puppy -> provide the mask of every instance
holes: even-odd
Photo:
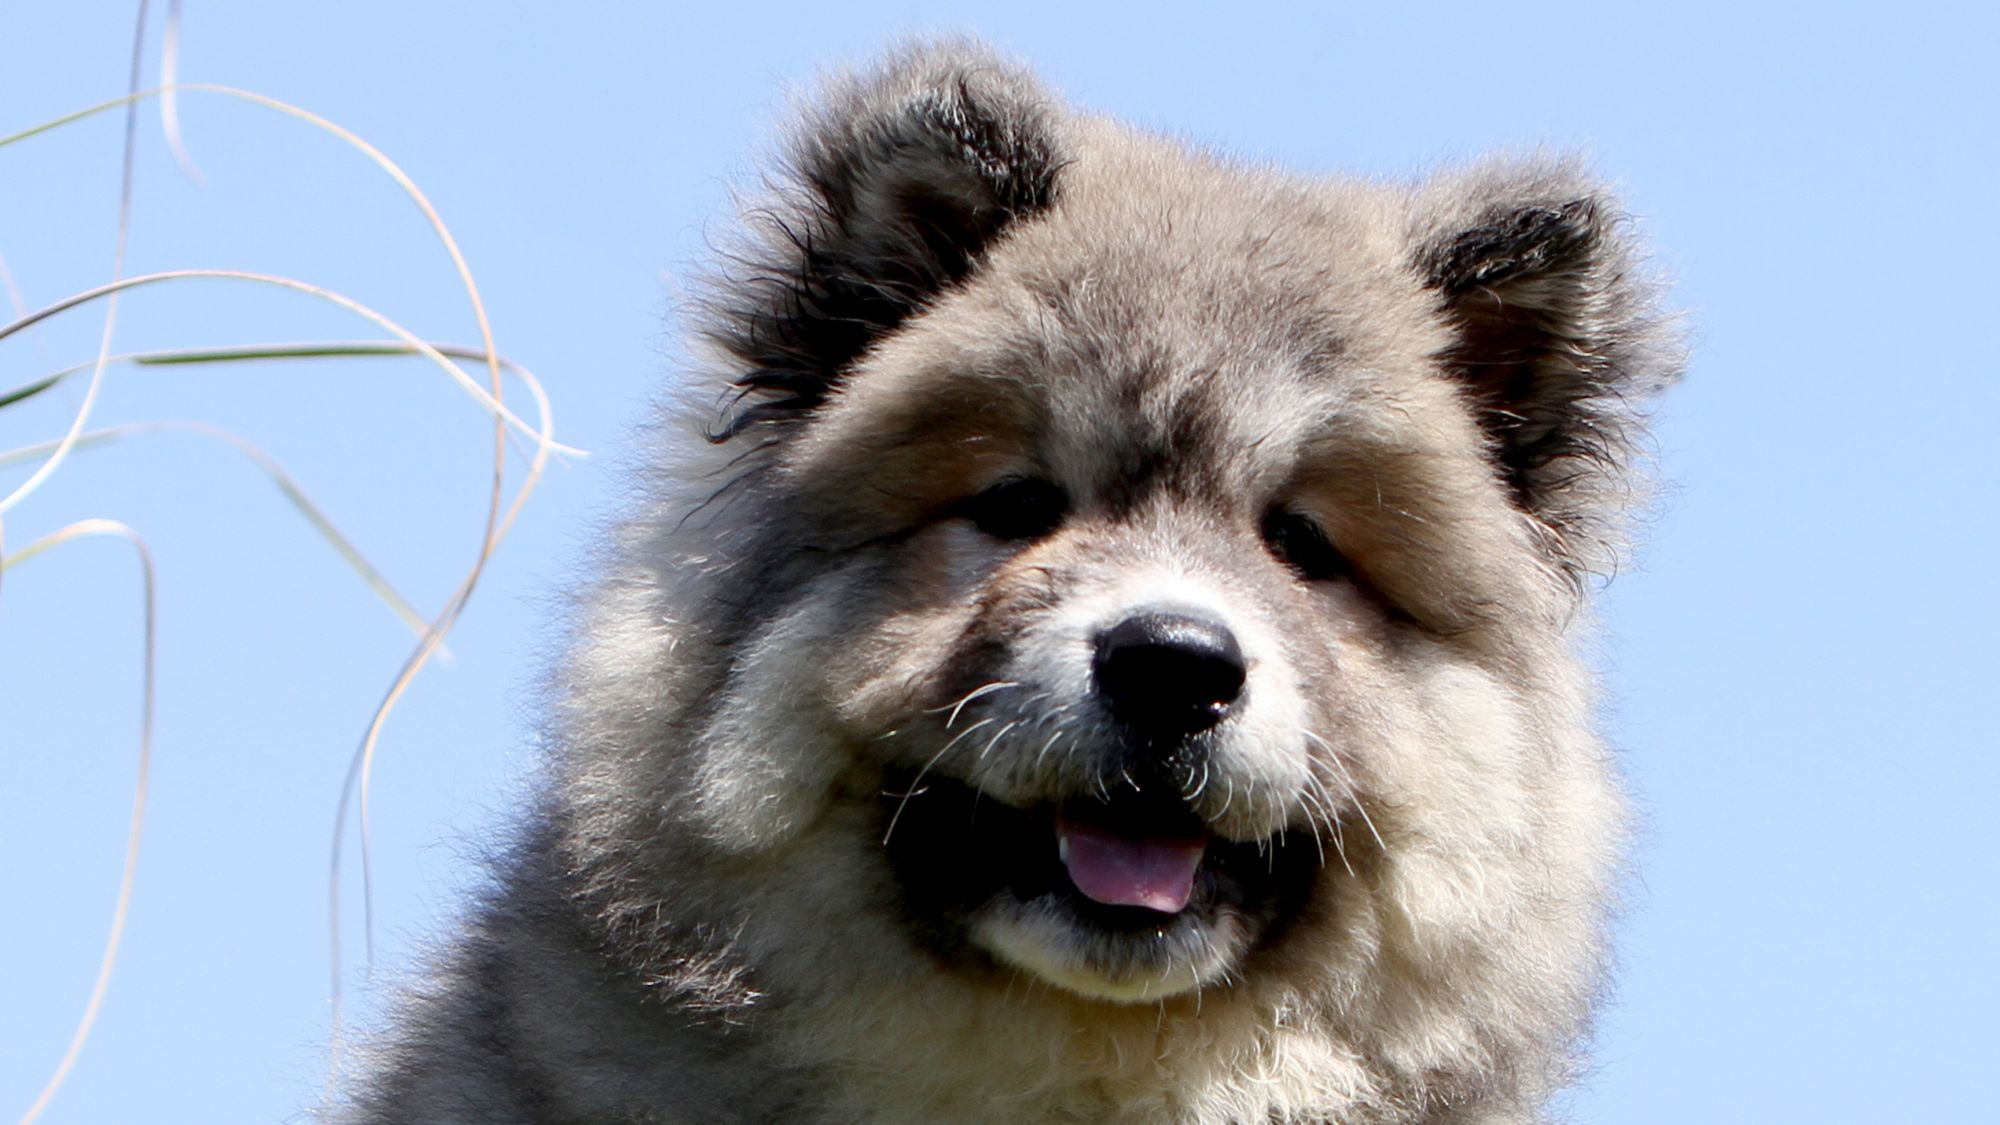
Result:
[[[771,193],[750,208],[698,321],[705,355],[644,449],[650,469],[579,610],[550,721],[551,779],[463,936],[380,1042],[343,1113],[370,1122],[1032,1121],[1441,1123],[1533,1121],[1569,1074],[1601,974],[1624,815],[1608,755],[1592,731],[1590,677],[1572,651],[1586,588],[1618,551],[1640,411],[1676,373],[1678,355],[1616,201],[1573,164],[1538,157],[1480,163],[1415,184],[1297,177],[1220,158],[1068,108],[1017,66],[968,43],[907,46],[869,70],[828,80],[794,120]]]

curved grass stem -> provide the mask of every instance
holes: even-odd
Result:
[[[81,520],[36,540],[12,556],[0,557],[1,574],[47,551],[81,538],[111,536],[126,539],[138,553],[143,579],[144,632],[141,725],[137,775],[126,848],[113,917],[91,993],[68,1046],[52,1074],[20,1120],[20,1125],[29,1125],[43,1113],[65,1081],[81,1053],[103,1005],[124,936],[135,882],[149,789],[155,703],[156,609],[155,576],[152,558],[143,538],[128,526],[110,519]]]

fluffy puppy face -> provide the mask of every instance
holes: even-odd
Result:
[[[1245,214],[1194,191],[1166,203],[1180,213],[1173,241],[1148,237],[1146,212],[1054,217],[989,252],[980,274],[879,344],[787,453],[781,490],[829,565],[799,597],[811,615],[842,607],[791,682],[744,684],[752,697],[824,701],[823,725],[853,751],[854,790],[876,796],[899,903],[928,943],[976,969],[987,958],[1095,998],[1149,1000],[1230,980],[1300,915],[1323,882],[1348,879],[1382,847],[1372,814],[1404,753],[1464,755],[1463,787],[1526,736],[1511,729],[1518,685],[1489,663],[1549,628],[1549,574],[1492,472],[1476,428],[1431,359],[1438,341],[1417,279],[1378,267],[1365,312],[1406,327],[1387,334],[1314,287],[1319,269],[1243,252]],[[1275,197],[1264,223],[1292,222],[1313,196]],[[1327,260],[1354,265],[1367,250],[1328,233]],[[1455,698],[1432,700],[1427,685],[1443,678]]]
[[[740,862],[728,876],[760,899],[755,916],[844,917],[890,918],[908,953],[965,982],[1028,977],[1104,1005],[1281,987],[1348,1021],[1407,1032],[1411,1070],[1446,1066],[1423,1050],[1495,1053],[1507,1037],[1560,1041],[1589,989],[1619,811],[1565,637],[1585,577],[1615,544],[1631,410],[1673,373],[1610,199],[1570,166],[1536,160],[1488,165],[1414,186],[1296,179],[1230,164],[1063,110],[1025,76],[984,55],[948,50],[902,55],[875,74],[832,84],[797,128],[786,181],[752,225],[763,233],[719,290],[709,327],[730,392],[698,515],[642,541],[650,567],[619,596],[706,631],[655,666],[600,643],[607,682],[649,676],[678,684],[678,703],[652,687],[599,695],[641,732],[665,713],[685,751],[636,735],[619,789],[671,788],[651,804]],[[787,949],[825,936],[751,920],[744,947]]]

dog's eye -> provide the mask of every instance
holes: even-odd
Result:
[[[1281,508],[1274,508],[1265,516],[1261,529],[1262,536],[1275,557],[1289,566],[1303,578],[1314,581],[1331,580],[1349,576],[1352,566],[1319,526],[1307,516]]]
[[[1039,538],[1054,530],[1067,512],[1068,497],[1061,487],[1049,481],[1036,478],[1015,478],[998,483],[961,503],[958,514],[973,521],[980,530],[998,539],[1011,540]]]

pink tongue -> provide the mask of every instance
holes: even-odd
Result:
[[[1193,876],[1206,850],[1206,840],[1125,836],[1057,816],[1056,829],[1062,857],[1072,881],[1082,893],[1093,900],[1108,905],[1140,906],[1165,913],[1176,913],[1186,906],[1192,892]]]

